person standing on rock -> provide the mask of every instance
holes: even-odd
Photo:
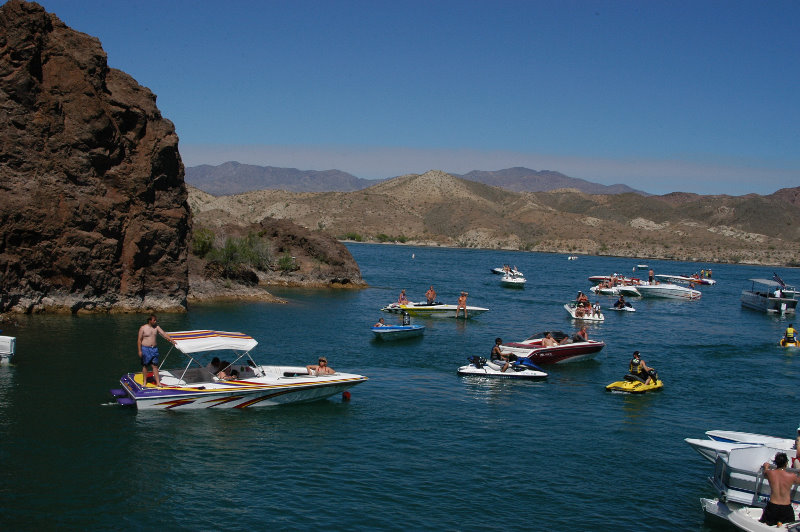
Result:
[[[175,340],[170,337],[161,327],[157,325],[157,318],[155,314],[150,314],[147,323],[141,326],[138,332],[137,346],[138,352],[142,365],[143,387],[147,386],[147,365],[151,366],[156,387],[161,387],[159,371],[159,354],[157,344],[157,334],[161,336],[175,345]]]

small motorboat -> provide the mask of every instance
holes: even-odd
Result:
[[[501,278],[500,283],[502,286],[512,288],[524,288],[526,281],[526,279],[520,275],[506,274]]]
[[[9,336],[0,336],[0,365],[6,365],[10,364],[12,359],[15,355],[15,348],[16,338]]]
[[[371,329],[374,334],[376,339],[387,341],[399,340],[422,336],[425,329],[425,325],[410,324],[408,325],[389,325],[373,327]]]
[[[490,269],[492,273],[502,275],[510,275],[514,276],[523,277],[523,273],[514,267],[512,268],[500,267]]]
[[[689,285],[693,283],[695,284],[712,285],[716,284],[716,280],[698,276],[700,275],[689,276],[662,274],[656,274],[654,277],[668,283],[677,283]]]
[[[410,302],[406,304],[392,303],[380,309],[380,311],[398,314],[405,312],[412,316],[419,317],[446,318],[452,318],[456,316],[457,305],[438,302],[430,304],[426,302]],[[471,318],[488,311],[488,308],[477,307],[467,305],[467,318]],[[459,318],[464,318],[464,314],[462,310],[459,314]]]
[[[648,385],[640,378],[631,374],[626,374],[622,381],[616,381],[606,386],[607,391],[627,393],[643,393],[660,390],[663,388],[663,383],[660,379],[656,378],[655,382]]]
[[[171,350],[165,356],[159,371],[161,387],[157,387],[151,378],[152,372],[148,373],[144,382],[142,372],[124,374],[120,381],[122,388],[110,391],[120,405],[136,406],[138,410],[150,409],[175,410],[219,408],[249,408],[321,400],[342,392],[367,380],[365,376],[341,372],[311,375],[305,366],[277,366],[257,365],[250,354],[259,342],[243,333],[203,330],[167,333],[175,342],[175,348],[189,360],[173,369],[163,369]],[[218,351],[223,351],[231,356],[228,366],[222,369],[229,370],[230,379],[221,379],[205,361]]]
[[[661,298],[684,299],[693,300],[700,299],[702,293],[697,290],[671,283],[656,283],[652,284],[645,284],[637,286],[637,289],[643,298]]]
[[[503,373],[502,368],[503,366],[479,356],[472,356],[467,359],[469,364],[458,368],[457,373],[462,376],[472,376],[513,379],[529,379],[538,380],[547,378],[548,374],[527,358],[518,359],[511,362],[508,369]]]
[[[598,310],[591,307],[579,307],[576,301],[572,301],[564,305],[565,309],[573,319],[587,321],[601,322],[605,320],[604,314]]]
[[[579,257],[575,255],[571,255],[567,257],[567,260],[577,260],[578,258]]]
[[[701,505],[705,514],[711,517],[727,521],[738,529],[750,532],[789,531],[796,532],[800,531],[800,522],[796,521],[781,524],[781,526],[770,526],[759,521],[763,513],[763,508],[759,506],[750,506],[726,500],[701,498]],[[794,502],[792,505],[795,516],[797,516],[800,505]]]
[[[519,342],[502,343],[500,347],[502,352],[526,358],[537,364],[559,364],[584,361],[594,358],[605,346],[605,342],[593,340],[584,341],[574,338],[570,338],[560,331],[544,331]],[[558,345],[547,347],[543,345],[543,340],[549,332]]]

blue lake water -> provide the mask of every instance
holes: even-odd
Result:
[[[124,372],[137,371],[136,332],[146,316],[22,316],[2,333],[17,336],[17,364],[0,368],[0,530],[83,529],[101,530],[408,529],[477,530],[486,529],[707,530],[698,499],[713,495],[706,481],[712,467],[682,441],[714,427],[793,437],[799,422],[798,395],[799,360],[776,345],[788,320],[741,308],[738,295],[752,277],[771,277],[774,270],[791,284],[800,284],[800,270],[711,264],[718,285],[704,288],[700,301],[634,300],[635,313],[608,313],[604,324],[589,325],[589,335],[608,344],[595,361],[548,368],[550,378],[541,382],[504,382],[457,377],[455,370],[472,354],[487,356],[496,336],[516,341],[546,329],[576,330],[561,305],[589,287],[589,275],[631,272],[636,263],[646,262],[659,273],[691,274],[708,264],[581,256],[576,262],[554,254],[353,244],[349,246],[371,288],[357,291],[276,290],[289,304],[235,303],[193,306],[187,315],[159,315],[166,330],[209,328],[247,332],[261,342],[254,352],[259,363],[307,364],[324,353],[334,368],[367,375],[371,380],[351,390],[352,399],[240,411],[138,412],[111,404],[109,393]],[[424,337],[396,343],[376,342],[368,328],[382,315],[391,323],[400,318],[378,312],[405,287],[412,300],[421,300],[432,283],[443,302],[454,303],[461,290],[469,291],[469,303],[492,309],[473,320],[415,320],[427,326]],[[639,396],[606,393],[603,387],[624,375],[631,352],[638,349],[666,383],[662,393]],[[502,288],[488,269],[505,263],[516,265],[529,279],[525,290]],[[605,308],[614,300],[599,297]],[[650,516],[633,524],[631,517]]]

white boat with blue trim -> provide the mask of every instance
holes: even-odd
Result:
[[[385,341],[392,341],[405,339],[422,336],[425,329],[425,325],[411,324],[406,325],[393,325],[373,326],[371,329],[375,336],[375,338]]]
[[[269,366],[256,364],[250,352],[259,344],[255,339],[242,333],[204,330],[169,332],[178,351],[187,359],[185,364],[174,369],[159,369],[161,388],[151,381],[152,372],[147,374],[147,382],[143,382],[142,372],[125,374],[120,381],[122,389],[110,390],[120,404],[136,406],[140,410],[156,409],[175,410],[218,408],[249,408],[321,400],[342,392],[367,380],[365,376],[350,373],[312,374],[303,366]],[[234,376],[229,380],[220,379],[204,359],[218,352],[229,352],[232,361],[224,369]],[[162,365],[167,362],[171,350],[162,360]]]

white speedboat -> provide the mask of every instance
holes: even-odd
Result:
[[[763,511],[763,507],[744,505],[729,501],[723,501],[718,498],[714,499],[701,498],[701,505],[706,515],[729,522],[737,528],[749,532],[788,531],[796,532],[800,531],[800,522],[796,521],[784,523],[780,526],[770,526],[760,522]],[[797,516],[800,505],[792,504],[795,516]]]
[[[709,439],[722,442],[764,445],[787,449],[794,449],[795,440],[791,439],[753,433],[745,432],[721,430],[710,430],[705,433]]]
[[[504,267],[491,268],[492,273],[501,275],[505,276],[506,275],[510,275],[514,276],[523,277],[522,272],[515,268],[517,267],[507,269]]]
[[[442,317],[451,318],[456,317],[456,313],[457,305],[436,302],[430,305],[426,302],[410,302],[406,304],[392,303],[380,309],[380,311],[399,314],[406,312],[411,316],[422,317],[431,317],[438,318]],[[471,318],[488,311],[488,308],[477,307],[467,305],[467,318]],[[464,318],[463,310],[459,312],[459,318]]]
[[[731,450],[745,447],[764,446],[785,451],[790,458],[795,454],[795,440],[753,433],[721,430],[710,430],[705,432],[707,439],[686,438],[685,441],[702,456],[712,462],[716,460],[717,455],[728,455]]]
[[[743,290],[740,298],[742,306],[770,313],[795,313],[798,301],[797,296],[798,292],[794,288],[770,279],[750,279],[752,284],[750,290]]]
[[[580,362],[594,358],[605,346],[604,342],[592,340],[576,342],[574,338],[567,340],[567,335],[560,331],[546,331],[534,335],[519,342],[510,342],[501,344],[501,352],[527,358],[537,364],[560,364],[572,362]],[[543,346],[543,340],[549,332],[559,345],[548,347]]]
[[[505,372],[501,371],[503,366],[478,356],[468,357],[469,364],[458,368],[457,372],[459,375],[509,379],[518,379],[539,380],[547,378],[548,374],[533,363],[527,359],[520,360],[510,363],[509,367]]]
[[[0,365],[6,365],[10,363],[15,354],[15,348],[16,338],[9,336],[0,336]]]
[[[605,320],[603,313],[591,307],[579,307],[575,301],[573,301],[564,305],[565,309],[573,319],[587,321],[601,322]]]
[[[409,338],[422,336],[426,326],[413,324],[415,325],[388,325],[376,327],[372,327],[371,329],[377,339],[388,341],[400,340]]]
[[[501,278],[500,283],[502,286],[512,288],[524,288],[526,281],[524,277],[511,274],[506,274]]]
[[[641,295],[636,286],[630,285],[622,285],[610,286],[594,285],[589,289],[594,293],[600,295],[616,296],[623,295],[627,297],[640,297]]]
[[[664,282],[680,284],[687,284],[685,285],[694,284],[713,285],[717,282],[713,279],[703,278],[698,275],[689,276],[662,274],[656,274],[654,277]]]
[[[692,300],[699,299],[702,295],[700,291],[690,288],[671,283],[655,283],[653,284],[642,284],[637,286],[637,289],[643,298],[662,298],[685,299]]]
[[[566,258],[569,260],[577,260],[579,256],[571,255]]]
[[[187,358],[186,364],[170,370],[159,369],[161,387],[156,387],[149,377],[145,383],[141,372],[125,374],[120,381],[123,388],[110,391],[121,405],[134,405],[140,410],[151,409],[174,410],[217,408],[249,408],[320,400],[342,392],[367,380],[366,376],[339,372],[333,374],[309,375],[305,366],[277,366],[257,365],[250,354],[259,342],[243,333],[202,330],[168,333],[175,341],[176,350]],[[220,380],[204,361],[217,352],[230,353],[232,362],[228,365],[229,374],[234,375],[231,380]],[[169,351],[162,361],[162,365],[168,360]]]

